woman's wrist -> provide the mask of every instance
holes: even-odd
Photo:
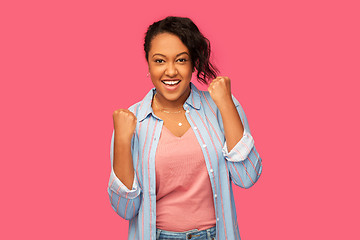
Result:
[[[127,146],[131,146],[131,143],[132,135],[130,136],[125,135],[120,132],[117,132],[115,128],[114,139],[115,141],[122,146],[126,147]]]
[[[217,104],[218,110],[219,108],[220,113],[227,113],[229,111],[235,110],[236,112],[236,108],[233,102],[231,97],[229,98],[224,99],[219,103]]]

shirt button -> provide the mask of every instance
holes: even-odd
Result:
[[[195,130],[199,129],[195,126],[194,129]]]
[[[215,194],[214,197],[217,198],[217,194]]]
[[[210,169],[210,172],[213,172],[213,169]]]
[[[186,110],[186,113],[189,113],[189,110]]]
[[[217,221],[219,221],[219,218],[217,218]]]
[[[202,147],[205,148],[208,146],[205,144],[203,144]]]

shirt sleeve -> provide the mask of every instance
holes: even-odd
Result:
[[[112,208],[118,215],[127,220],[134,218],[138,213],[141,203],[141,189],[139,186],[137,178],[134,172],[134,178],[133,182],[132,189],[128,189],[115,174],[113,169],[114,137],[114,130],[113,132],[111,143],[110,155],[111,163],[111,172],[108,186],[107,190]],[[133,139],[131,144],[133,147]]]
[[[222,150],[223,153],[225,158],[229,161],[236,162],[238,162],[246,160],[252,149],[254,145],[254,141],[253,138],[249,132],[245,129],[244,130],[243,135],[241,139],[239,141],[233,148],[229,153],[227,147],[226,141]]]
[[[253,138],[251,134],[247,118],[243,109],[237,99],[232,96],[235,105],[243,125],[244,129],[243,135],[237,143],[229,153],[228,151],[226,141],[225,141],[222,151],[227,163],[228,168],[231,178],[235,185],[239,186],[243,188],[249,188],[255,184],[259,178],[262,172],[262,160],[259,154],[256,149]],[[223,124],[220,112],[219,114],[219,122],[223,130]]]
[[[131,199],[136,198],[140,193],[140,189],[137,180],[136,173],[134,173],[134,177],[132,189],[130,190],[123,184],[119,178],[118,179],[112,168],[109,184],[109,188],[113,191],[120,195],[121,197],[125,197]]]

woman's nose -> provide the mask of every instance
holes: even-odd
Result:
[[[173,77],[177,75],[178,73],[177,69],[176,69],[175,65],[170,63],[171,64],[168,64],[166,69],[165,74],[171,77]]]

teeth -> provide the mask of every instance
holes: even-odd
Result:
[[[179,80],[177,81],[163,81],[165,84],[170,85],[175,85],[179,83],[181,81]]]

